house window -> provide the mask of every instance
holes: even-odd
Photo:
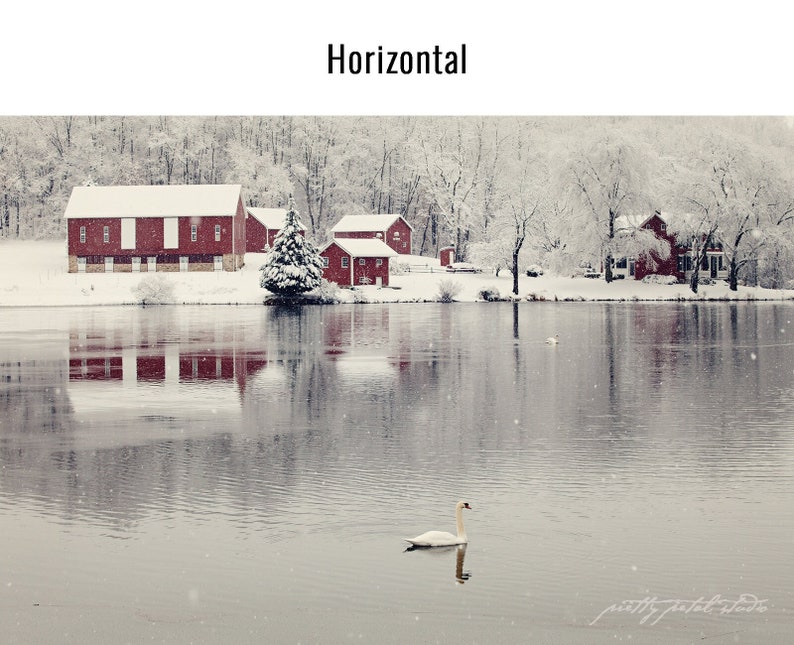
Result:
[[[399,231],[395,231],[393,235],[394,239],[398,239],[400,238],[400,234]]]
[[[197,225],[193,224],[192,226],[191,224],[191,242],[196,242],[197,240]]]
[[[216,242],[221,240],[221,225],[217,224],[216,223],[214,230],[215,240]]]
[[[341,259],[341,267],[344,268],[348,268],[349,266],[349,257],[345,256],[344,255]]]
[[[79,239],[80,243],[85,243],[86,239],[86,227],[84,226],[80,226],[79,231]]]
[[[329,259],[327,256],[323,256],[322,258],[323,264],[323,268],[328,268],[329,266]]]
[[[87,263],[85,257],[78,257],[77,260],[77,268],[78,272],[82,273],[86,272],[86,267]]]
[[[383,262],[382,258],[377,258],[375,263],[377,267],[378,267],[382,266]]]
[[[407,242],[403,242],[402,244],[402,248],[407,248]]]
[[[364,258],[359,258],[358,263],[358,264],[362,266],[366,265],[366,259]]]
[[[109,226],[104,226],[103,229],[103,242],[105,243],[109,243]]]

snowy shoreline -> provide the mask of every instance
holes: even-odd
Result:
[[[412,257],[411,262],[430,264],[435,268],[432,273],[407,273],[390,276],[391,286],[384,288],[369,286],[338,290],[342,303],[423,303],[439,301],[439,285],[443,282],[456,284],[458,290],[454,302],[484,302],[479,293],[486,289],[498,291],[499,300],[531,303],[554,302],[761,302],[794,300],[794,290],[776,290],[742,286],[733,293],[725,282],[701,286],[696,295],[685,285],[648,284],[632,280],[618,280],[608,284],[600,279],[576,278],[546,275],[538,277],[519,276],[519,296],[512,295],[512,276],[503,269],[498,277],[491,273],[470,274],[447,273],[440,269],[437,259]],[[25,307],[124,306],[139,305],[141,300],[133,293],[147,273],[93,273],[83,274],[67,273],[66,241],[23,241],[10,240],[0,242],[0,268],[3,278],[0,288],[0,308]],[[159,273],[169,285],[173,295],[166,304],[181,305],[262,305],[270,294],[259,286],[259,270],[264,256],[248,253],[243,270],[235,272]]]

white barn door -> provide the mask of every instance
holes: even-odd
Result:
[[[178,230],[178,218],[174,217],[167,218],[164,218],[163,222],[164,230],[164,248],[178,248],[179,243]]]
[[[135,249],[136,245],[136,220],[133,218],[121,218],[121,249]]]

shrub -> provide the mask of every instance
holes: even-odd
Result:
[[[499,301],[501,298],[499,290],[495,287],[486,287],[480,290],[478,294],[479,298],[482,300],[489,302]]]
[[[369,300],[366,295],[364,291],[353,286],[351,289],[353,296],[353,302],[356,304],[365,304],[369,302]]]
[[[154,273],[148,274],[139,281],[138,285],[132,289],[133,293],[142,305],[157,304],[166,304],[174,301],[174,293],[173,284],[167,279],[163,273]]]
[[[462,289],[460,283],[450,279],[442,279],[439,283],[437,297],[439,302],[446,303],[450,303],[454,301],[455,297],[459,294]]]
[[[649,274],[642,278],[642,283],[659,284],[670,285],[678,283],[677,277],[673,276],[653,274]]]
[[[337,304],[342,301],[341,290],[337,283],[322,279],[319,287],[311,293],[315,296],[320,304]]]

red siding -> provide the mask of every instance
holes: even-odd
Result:
[[[246,252],[262,252],[266,244],[272,246],[272,242],[268,239],[268,229],[259,221],[254,216],[249,216],[246,222]]]
[[[238,201],[233,223],[234,235],[232,252],[243,256],[246,250],[246,215],[244,206],[241,197]]]
[[[103,256],[119,255],[121,251],[120,247],[121,239],[121,224],[119,218],[97,218],[95,219],[74,219],[68,221],[68,242],[69,254],[74,255],[86,256],[90,255]],[[86,231],[85,242],[80,242],[80,226],[85,226]],[[107,225],[109,232],[109,241],[104,243],[104,229]],[[126,250],[123,254],[129,254]]]
[[[272,248],[276,236],[281,229],[268,228],[253,216],[249,216],[246,221],[246,252],[256,252],[261,253],[266,245]],[[305,237],[305,232],[300,230],[300,234]]]
[[[407,223],[401,217],[388,229],[384,242],[399,254],[412,254],[412,249],[411,230]]]
[[[155,255],[164,253],[164,224],[162,218],[138,218],[136,221],[136,247],[135,251],[143,255]]]
[[[349,263],[351,260],[350,256],[346,253],[336,244],[330,244],[320,255],[328,258],[328,266],[323,269],[323,277],[330,282],[333,282],[341,286],[351,286],[350,271],[349,266],[343,268],[341,264],[343,256]]]
[[[635,265],[635,280],[642,280],[646,275],[653,274],[674,276],[677,275],[677,256],[674,236],[670,235],[666,229],[666,224],[657,213],[645,223],[644,228],[652,230],[658,238],[666,241],[670,249],[670,254],[667,258],[662,259],[655,255],[653,255],[654,262],[647,261],[642,258],[637,259]]]

